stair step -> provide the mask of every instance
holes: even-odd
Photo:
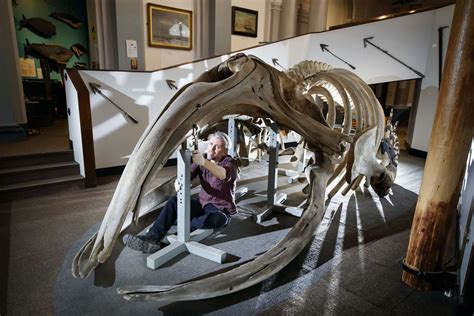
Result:
[[[0,157],[0,169],[6,169],[15,168],[45,164],[50,164],[62,162],[73,161],[74,159],[74,154],[72,150],[67,151],[53,152],[13,156]]]
[[[65,162],[56,163],[27,166],[5,169],[0,169],[0,185],[7,185],[36,180],[54,178],[64,176],[75,175],[79,174],[79,166],[76,162],[72,161]]]
[[[47,179],[35,180],[26,182],[0,186],[0,201],[23,198],[51,193],[72,188],[79,188],[84,186],[84,178],[80,175],[68,175],[70,176],[65,176]]]

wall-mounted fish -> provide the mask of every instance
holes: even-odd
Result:
[[[59,12],[54,12],[50,14],[50,16],[67,24],[72,27],[72,28],[77,29],[81,27],[82,23],[79,19],[70,14]]]
[[[27,28],[28,29],[39,36],[46,38],[49,38],[55,35],[56,35],[56,28],[53,23],[42,18],[38,17],[31,18],[27,19],[24,15],[22,15],[22,19],[19,24],[20,26],[19,31],[23,28]]]
[[[78,59],[89,51],[83,46],[79,43],[76,43],[70,47],[70,49],[74,54]]]
[[[45,58],[60,63],[67,63],[73,55],[71,51],[64,47],[58,45],[46,44],[40,44],[36,43],[30,44],[28,40],[26,40],[26,45],[24,45],[24,51],[25,57],[30,56],[37,58]]]
[[[82,62],[76,62],[73,67],[73,68],[78,69],[85,69],[87,68],[87,64]]]
[[[44,74],[50,71],[55,71],[60,74],[62,83],[64,84],[64,70],[68,62],[74,54],[68,49],[58,45],[42,44],[38,44],[36,43],[30,44],[28,40],[26,40],[26,45],[24,45],[24,58],[31,56],[40,59],[41,63],[41,67]]]

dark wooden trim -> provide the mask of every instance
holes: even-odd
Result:
[[[119,166],[103,168],[96,169],[96,173],[97,177],[107,176],[114,175],[118,175],[122,174],[124,169],[125,169],[125,165],[121,165],[123,166]]]
[[[405,146],[407,149],[408,153],[414,156],[415,156],[427,159],[426,158],[427,156],[427,152],[411,148],[410,144],[406,141],[405,142]]]
[[[427,152],[411,148],[408,151],[411,155],[426,159],[427,155]]]
[[[455,0],[450,0],[445,2],[447,3],[427,7],[423,8],[404,11],[396,13],[388,14],[376,17],[371,18],[364,20],[354,21],[342,24],[331,26],[329,29],[329,31],[365,24],[370,23],[388,20],[388,19],[397,18],[402,16],[414,14],[434,10],[454,4],[455,4]]]
[[[88,188],[97,186],[97,178],[95,170],[95,160],[94,145],[92,125],[90,99],[90,94],[77,69],[67,69],[67,75],[71,80],[77,92],[78,98],[79,115],[80,119],[83,155],[85,175],[85,186]]]
[[[290,147],[296,147],[298,146],[298,142],[294,141],[292,142],[287,142],[283,145],[285,145],[285,148]]]

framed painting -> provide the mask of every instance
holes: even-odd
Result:
[[[147,3],[147,19],[148,41],[148,45],[154,47],[160,47],[177,49],[192,50],[192,11]]]
[[[232,6],[232,34],[253,37],[257,37],[258,21],[258,11],[250,10],[250,9]]]

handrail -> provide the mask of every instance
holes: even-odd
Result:
[[[396,18],[407,15],[415,14],[438,9],[447,6],[454,4],[456,0],[447,0],[446,3],[417,9],[410,10],[394,13],[383,15],[362,20],[357,20],[346,23],[335,25],[330,27],[328,31],[339,29],[360,25],[389,19]]]

